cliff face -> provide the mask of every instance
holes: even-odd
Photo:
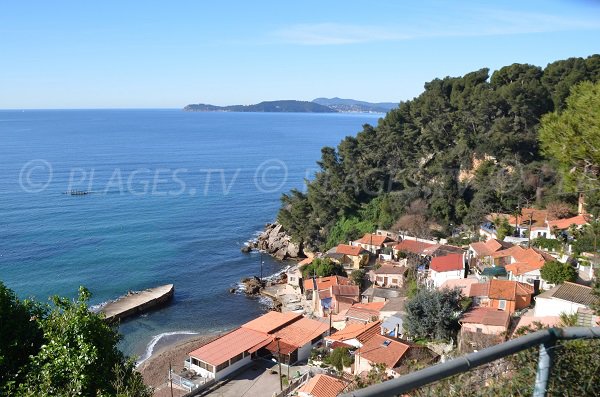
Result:
[[[300,258],[305,256],[301,245],[291,241],[291,237],[288,235],[280,224],[275,223],[273,224],[267,224],[264,231],[259,235],[256,241],[251,244],[252,248],[263,250],[281,260],[288,258]]]

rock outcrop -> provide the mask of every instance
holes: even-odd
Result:
[[[302,249],[302,245],[291,241],[291,237],[287,234],[281,225],[277,223],[267,224],[264,231],[258,236],[257,240],[251,243],[250,247],[261,250],[263,250],[272,255],[276,258],[282,260],[289,258],[295,259],[305,257],[304,253]]]

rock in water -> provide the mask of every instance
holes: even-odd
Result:
[[[248,253],[252,251],[252,247],[248,245],[244,245],[241,249],[241,252],[244,253]]]
[[[255,243],[252,244],[256,249],[263,250],[280,260],[283,260],[289,258],[300,258],[305,257],[301,244],[295,243],[291,241],[291,237],[287,234],[281,224],[275,223],[273,224],[267,224],[264,231],[259,235]]]

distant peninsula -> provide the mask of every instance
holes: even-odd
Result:
[[[207,104],[191,104],[184,107],[183,111],[198,112],[291,112],[314,113],[384,113],[399,105],[395,103],[372,103],[350,99],[332,98],[318,98],[312,101],[282,100],[261,102],[257,104],[247,105],[241,105],[219,106]]]

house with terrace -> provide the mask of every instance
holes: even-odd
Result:
[[[353,324],[366,324],[378,320],[380,315],[380,311],[385,304],[385,302],[373,302],[371,303],[357,303],[352,305],[346,312],[345,317],[346,325]]]
[[[461,326],[460,335],[460,341],[459,345],[462,351],[471,351],[474,349],[480,349],[501,343],[506,340],[507,334],[510,324],[510,313],[508,312],[492,308],[476,307],[463,314],[459,322]]]
[[[396,288],[400,288],[404,286],[404,281],[408,270],[406,266],[400,265],[396,265],[388,263],[384,263],[378,268],[373,271],[371,280],[375,285],[379,287]]]
[[[389,237],[385,235],[381,235],[370,233],[368,233],[358,240],[352,241],[351,244],[353,246],[359,246],[368,251],[374,255],[378,255],[382,252],[385,247],[387,243],[393,243],[394,241]]]
[[[514,244],[492,238],[484,242],[483,241],[471,243],[467,252],[467,261],[471,269],[477,269],[480,273],[487,267],[494,265],[492,255],[499,251],[505,250],[512,247]]]
[[[358,286],[354,285],[331,285],[328,290],[320,290],[313,299],[314,308],[313,306],[314,313],[321,317],[328,315],[341,313],[347,310],[355,303],[360,302],[360,291]]]
[[[594,305],[600,304],[600,298],[593,294],[593,290],[591,287],[569,282],[565,282],[554,287],[542,293],[535,297],[535,301],[534,316],[538,317],[551,316],[559,316],[563,313],[569,315],[577,314],[578,325],[588,327],[593,326],[597,326],[600,319],[591,309]]]
[[[363,248],[359,245],[352,246],[354,245],[339,244],[339,245],[330,249],[325,255],[325,257],[329,258],[333,261],[340,264],[349,272],[360,269],[368,264],[369,260],[369,251]]]
[[[248,364],[257,357],[276,356],[281,362],[290,363],[307,360],[313,346],[320,341],[329,330],[329,326],[324,323],[306,318],[299,314],[290,312],[282,313],[272,311],[251,321],[232,331],[223,335],[193,351],[188,354],[189,358],[185,362],[185,367],[195,372],[204,378],[220,380]]]

